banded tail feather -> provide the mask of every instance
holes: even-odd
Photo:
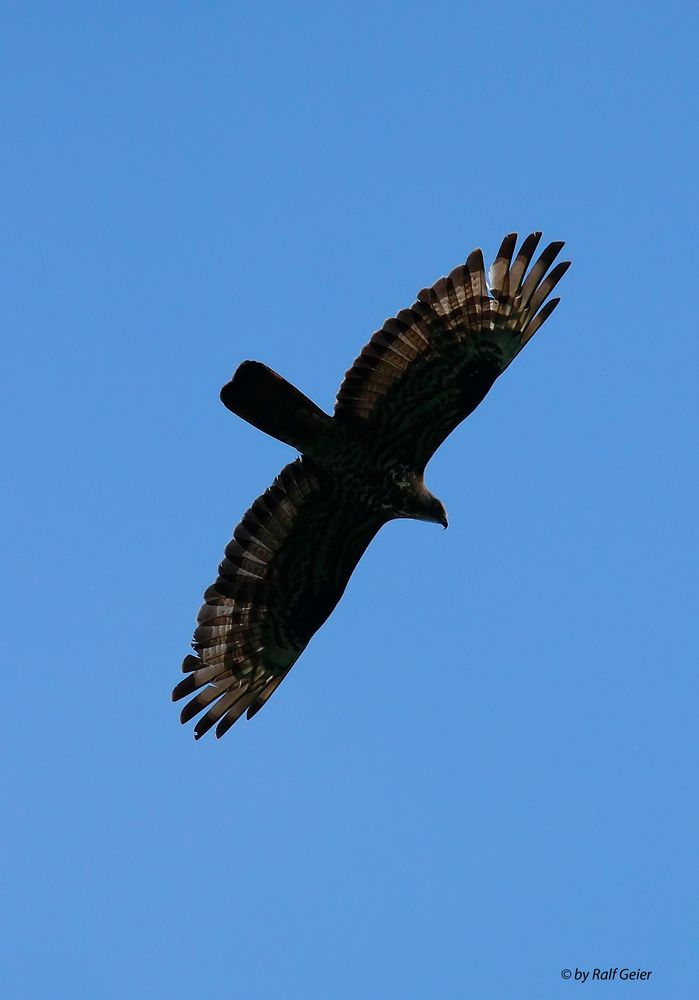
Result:
[[[227,408],[260,430],[302,452],[311,452],[322,432],[331,426],[331,418],[313,402],[284,378],[262,363],[254,361],[244,361],[238,368],[233,377],[222,389],[220,395],[222,401]]]

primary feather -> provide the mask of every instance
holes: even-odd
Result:
[[[570,264],[552,265],[564,243],[550,243],[530,268],[541,234],[536,232],[525,239],[513,262],[517,234],[506,235],[486,278],[481,250],[475,250],[461,266],[419,293],[416,303],[386,321],[363,349],[341,383],[332,418],[276,373],[257,362],[244,362],[221,393],[225,406],[262,430],[297,448],[303,455],[285,467],[268,490],[255,501],[235,530],[213,585],[206,591],[193,641],[194,655],[186,656],[182,670],[188,675],[173,690],[173,701],[193,695],[180,714],[183,724],[203,712],[193,731],[197,739],[215,726],[219,738],[246,712],[250,719],[268,700],[338,602],[359,559],[380,527],[392,518],[407,517],[446,523],[444,507],[423,485],[424,466],[450,432],[477,407],[496,380],[551,313],[560,300],[547,298]]]

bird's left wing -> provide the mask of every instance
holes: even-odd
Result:
[[[358,561],[385,520],[357,509],[350,498],[341,494],[331,477],[303,457],[285,467],[268,490],[254,502],[235,530],[214,584],[206,591],[193,641],[195,655],[186,656],[182,670],[188,675],[172,692],[175,701],[197,692],[180,714],[183,724],[207,708],[193,732],[197,740],[216,724],[216,735],[220,737],[247,711],[248,719],[264,705],[339,600]]]
[[[475,250],[465,262],[430,288],[422,290],[413,306],[388,319],[365,347],[346,374],[336,400],[335,417],[366,431],[387,456],[420,470],[451,431],[478,406],[495,381],[552,312],[560,299],[546,299],[570,264],[564,261],[549,270],[564,243],[550,243],[528,271],[542,233],[527,236],[513,262],[517,236],[513,233],[504,238],[487,282],[481,250]]]

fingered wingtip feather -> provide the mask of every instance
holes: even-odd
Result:
[[[526,326],[521,336],[521,340],[522,346],[526,345],[549,317],[560,302],[561,298],[557,297],[546,302],[540,310]]]
[[[489,269],[488,276],[488,282],[491,288],[493,294],[497,299],[503,292],[504,284],[508,277],[508,273],[517,239],[517,233],[510,233],[504,237],[499,248],[495,258]]]
[[[553,241],[546,246],[524,279],[521,289],[521,310],[527,309],[531,301],[533,311],[536,311],[535,302],[541,303],[553,288],[560,274],[551,283],[551,279],[557,270],[552,271],[546,280],[542,280],[565,244],[560,241]]]
[[[505,256],[509,254],[510,258],[518,237],[518,232],[510,232],[503,237],[498,252],[496,256],[499,257]]]
[[[189,673],[201,666],[201,662],[198,657],[192,654],[189,654],[184,657],[181,668],[183,673]]]
[[[171,698],[172,702],[176,702],[186,695],[186,692],[182,691],[182,686],[188,679],[186,677],[185,681],[178,683],[173,689],[171,694]]]
[[[473,281],[474,276],[483,275],[485,274],[485,267],[483,254],[481,248],[475,248],[469,255],[466,261],[466,268],[471,276],[471,283]]]
[[[570,261],[563,261],[553,267],[547,276],[533,292],[529,292],[531,296],[528,303],[529,317],[529,323],[535,318],[540,308],[563,276],[567,271],[570,265]]]
[[[530,259],[539,243],[543,234],[542,231],[535,231],[527,236],[523,241],[519,252],[518,257],[526,258]]]
[[[183,708],[180,713],[180,723],[183,725],[187,723],[206,706],[203,706],[192,708],[192,702],[188,702]]]

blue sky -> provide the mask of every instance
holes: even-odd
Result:
[[[697,18],[689,3],[453,3],[3,3],[2,290],[5,454],[5,751],[2,757],[3,995],[12,998],[466,998],[543,1000],[599,987],[561,980],[561,969],[627,967],[653,971],[650,981],[604,988],[680,1000],[694,996],[699,973],[696,626],[696,325],[691,317],[696,284],[696,141],[691,128]],[[370,547],[339,606],[265,710],[222,740],[193,741],[169,699],[200,603],[234,524],[292,454],[224,410],[217,392],[243,358],[260,358],[329,410],[342,375],[372,331],[479,244],[490,259],[505,232],[538,230],[569,243],[562,305],[479,408],[432,460],[426,482],[449,508],[450,531],[415,522],[389,524]]]

